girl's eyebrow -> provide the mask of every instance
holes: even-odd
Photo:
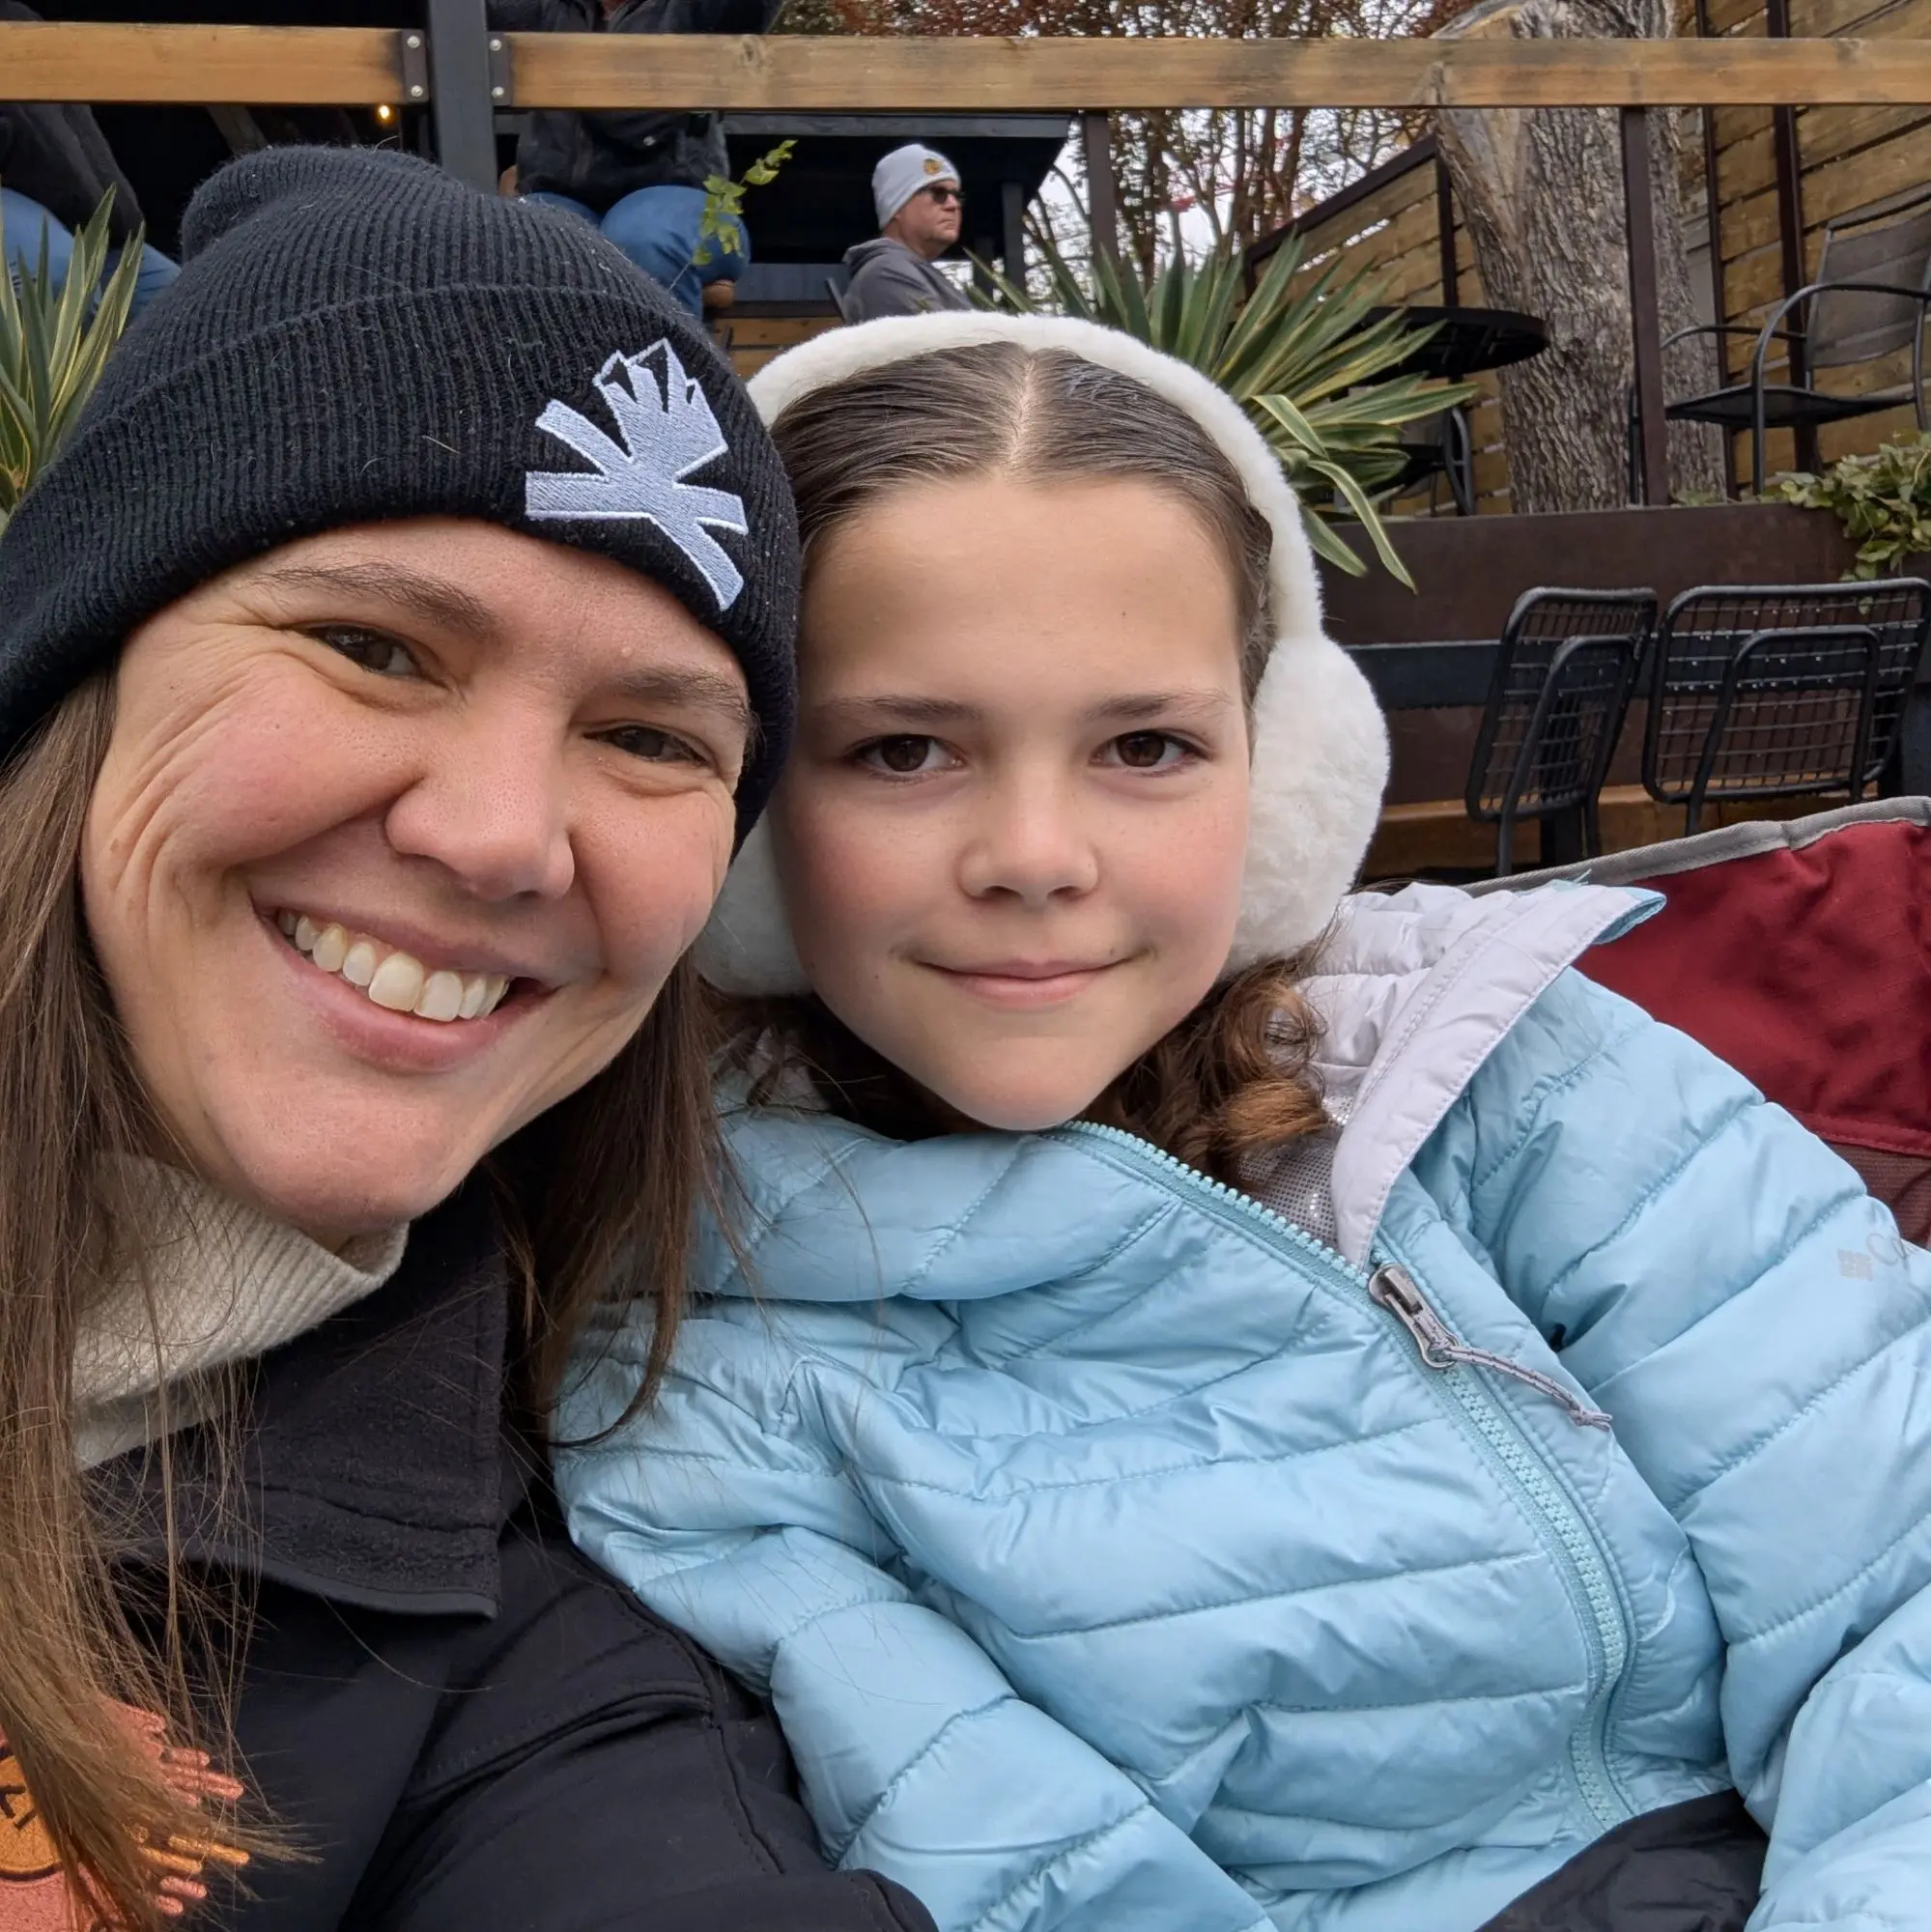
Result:
[[[823,699],[811,705],[812,712],[836,722],[842,720],[868,724],[885,721],[925,724],[969,722],[982,715],[980,707],[959,700],[902,694],[878,694]]]
[[[1085,715],[1091,722],[1136,722],[1180,712],[1198,715],[1220,713],[1235,706],[1236,700],[1226,691],[1208,687],[1125,695],[1110,697],[1090,708]]]
[[[885,722],[923,724],[968,723],[984,717],[984,708],[965,701],[922,695],[881,694],[825,698],[810,707],[817,715],[830,721],[870,724]],[[1236,700],[1222,689],[1201,688],[1114,695],[1092,705],[1080,715],[1087,723],[1131,723],[1178,713],[1218,714],[1235,706]]]

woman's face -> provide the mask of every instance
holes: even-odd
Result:
[[[674,963],[701,927],[732,850],[733,802],[751,723],[745,685],[732,653],[667,592],[616,563],[470,521],[425,520],[344,529],[290,545],[204,584],[137,630],[119,662],[116,723],[87,821],[81,870],[89,930],[148,1095],[204,1178],[331,1244],[412,1218],[451,1192],[488,1150],[594,1076],[635,1033]]]
[[[1224,558],[1197,519],[1172,496],[1132,480],[1037,487],[991,476],[903,491],[839,528],[814,558],[805,606],[800,737],[774,804],[775,848],[792,932],[811,985],[845,1026],[957,1112],[985,1125],[1026,1131],[1071,1119],[1207,995],[1226,960],[1236,920],[1247,825],[1249,768],[1235,591]]]

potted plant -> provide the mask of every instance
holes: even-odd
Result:
[[[1862,581],[1902,573],[1909,560],[1931,552],[1931,435],[1921,434],[1908,442],[1888,442],[1866,454],[1846,456],[1817,473],[1794,472],[1772,479],[1766,494],[1773,499],[1832,512],[1838,519],[1856,554],[1846,578]]]
[[[109,251],[108,219],[112,189],[75,239],[68,272],[57,287],[50,272],[44,232],[34,263],[12,251],[0,227],[0,531],[36,475],[47,465],[72,427],[128,319],[140,262],[142,238],[138,231],[120,251],[120,258],[104,288],[99,286]]]

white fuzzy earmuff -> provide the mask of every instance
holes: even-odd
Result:
[[[1295,951],[1320,934],[1354,877],[1375,826],[1389,767],[1386,726],[1363,674],[1321,629],[1318,581],[1295,497],[1270,449],[1236,403],[1199,372],[1118,331],[1070,318],[957,313],[889,319],[830,331],[778,356],[752,379],[749,393],[767,424],[799,398],[864,371],[953,347],[1008,341],[1036,350],[1060,349],[1128,376],[1166,398],[1199,423],[1234,466],[1252,503],[1272,526],[1271,601],[1279,635],[1255,699],[1250,824],[1240,914],[1227,970]],[[786,923],[767,823],[760,823],[741,847],[696,953],[703,978],[726,993],[775,995],[808,990]]]

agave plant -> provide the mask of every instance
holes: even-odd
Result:
[[[1241,256],[1225,243],[1197,268],[1178,259],[1160,270],[1147,289],[1101,255],[1087,285],[1049,243],[1045,250],[1052,296],[1042,302],[994,271],[994,303],[1033,313],[1045,309],[1112,326],[1201,370],[1239,402],[1272,446],[1297,495],[1310,542],[1318,553],[1353,576],[1366,567],[1327,520],[1343,510],[1360,523],[1386,570],[1412,589],[1412,581],[1390,543],[1376,502],[1406,468],[1400,428],[1473,397],[1474,388],[1412,375],[1392,375],[1434,331],[1411,326],[1398,307],[1375,316],[1376,292],[1333,262],[1296,289],[1303,246],[1294,237],[1270,259],[1249,294]]]
[[[140,233],[128,241],[103,289],[99,286],[110,246],[108,225],[112,189],[75,239],[68,272],[57,289],[50,271],[45,232],[42,233],[37,265],[14,255],[0,228],[0,530],[36,475],[45,468],[75,421],[128,317],[141,257]]]

